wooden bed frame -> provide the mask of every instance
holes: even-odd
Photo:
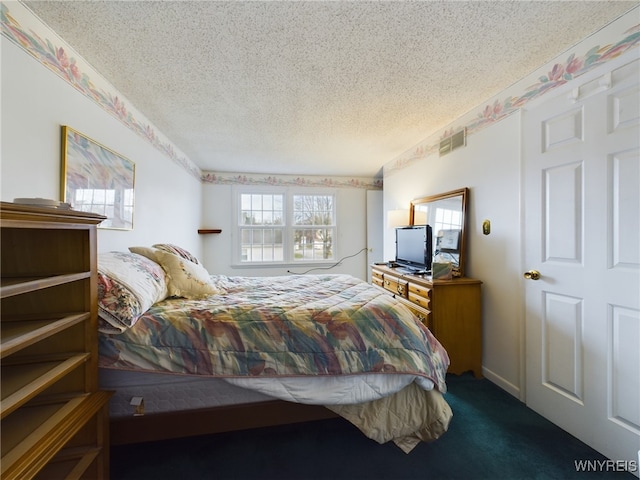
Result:
[[[273,400],[264,402],[236,405],[136,416],[114,418],[110,419],[110,445],[121,445],[194,436],[297,423],[338,417],[338,415],[322,406],[293,403],[281,400]]]

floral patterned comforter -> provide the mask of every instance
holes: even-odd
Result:
[[[445,376],[449,361],[447,353],[426,327],[401,303],[367,283],[348,275],[315,275],[268,277],[230,277],[217,275],[211,278],[220,293],[200,300],[169,298],[154,305],[130,328],[118,335],[100,334],[100,367],[167,372],[181,374],[227,377],[271,377],[349,375],[366,373],[411,374],[430,379],[442,393],[446,391]]]

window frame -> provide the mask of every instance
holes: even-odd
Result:
[[[336,263],[338,258],[338,243],[337,206],[338,196],[335,188],[317,188],[286,186],[281,187],[255,186],[235,186],[232,190],[232,267],[238,268],[250,268],[311,265],[315,266],[322,265],[331,265]],[[243,228],[242,222],[242,211],[241,198],[242,194],[276,195],[281,194],[284,198],[283,252],[283,261],[242,261],[241,232]],[[293,199],[294,195],[321,195],[333,197],[333,224],[324,228],[333,229],[332,248],[333,258],[313,260],[308,259],[302,260],[295,260],[293,234],[296,229],[305,229],[304,225],[293,225]],[[309,225],[309,228],[318,228],[314,225]]]

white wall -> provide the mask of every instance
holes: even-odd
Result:
[[[519,191],[520,175],[520,114],[514,114],[494,126],[487,128],[468,138],[468,145],[440,158],[437,153],[384,177],[384,198],[385,210],[408,208],[411,200],[468,186],[470,191],[467,222],[467,254],[465,275],[482,280],[483,316],[483,368],[486,375],[517,396],[519,382],[520,334],[520,232]],[[385,259],[394,258],[394,242],[391,229],[385,229]],[[491,235],[482,235],[482,221],[489,218],[492,226]]]
[[[206,268],[212,273],[230,275],[254,276],[287,275],[287,270],[296,273],[302,273],[314,267],[308,264],[296,266],[266,267],[232,267],[231,262],[233,236],[232,185],[223,185],[205,184],[203,188],[203,224],[205,228],[222,228],[222,234],[204,235],[203,262]],[[346,258],[340,265],[330,269],[316,270],[310,273],[347,273],[366,280],[368,267],[366,251],[359,251],[368,247],[366,226],[367,204],[367,190],[359,188],[336,188],[338,236],[337,240],[338,250],[337,260],[355,254],[353,258]],[[381,211],[373,214],[380,216]]]
[[[125,250],[132,245],[148,245],[159,242],[174,242],[200,256],[202,239],[197,233],[201,217],[201,181],[188,173],[92,101],[80,93],[10,41],[0,35],[2,68],[1,75],[1,186],[0,199],[11,202],[15,197],[40,197],[60,200],[61,150],[61,125],[67,125],[133,161],[136,166],[134,229],[130,231],[99,229],[98,239],[100,251]]]

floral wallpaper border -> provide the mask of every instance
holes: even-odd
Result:
[[[125,99],[81,58],[69,54],[74,50],[19,2],[11,2],[11,6],[18,8],[10,12],[6,2],[1,2],[2,34],[106,111],[111,114],[194,177],[208,184],[285,185],[317,187],[339,187],[381,189],[384,180],[377,178],[247,174],[204,172],[182,153],[152,125],[145,120],[142,114],[137,115],[134,107],[128,106]],[[636,25],[624,32],[622,39],[616,43],[603,46],[596,45],[581,57],[572,52],[564,63],[555,64],[547,74],[540,76],[539,81],[527,88],[522,95],[510,96],[487,105],[480,110],[466,127],[468,136],[499,121],[519,109],[528,102],[612,59],[616,58],[640,43],[640,25]],[[438,142],[430,137],[384,166],[384,176],[438,151]],[[446,128],[439,138],[444,138],[463,127]],[[26,23],[31,23],[33,28],[24,28],[16,19],[17,15]],[[42,32],[43,38],[34,29]]]
[[[250,185],[314,187],[347,188],[360,188],[374,190],[381,190],[383,184],[381,178],[349,177],[312,176],[284,175],[251,174],[237,173],[224,173],[204,172],[202,178],[203,183],[223,185]]]
[[[471,118],[470,123],[446,129],[436,140],[433,136],[420,142],[416,146],[385,165],[383,169],[385,176],[439,151],[439,141],[466,127],[468,136],[507,117],[521,108],[529,102],[605,63],[620,56],[640,44],[640,24],[624,30],[620,41],[602,46],[598,45],[594,46],[581,56],[571,53],[564,62],[554,64],[547,73],[541,75],[536,83],[527,87],[522,95],[514,96],[508,96],[502,100],[497,99],[492,103],[488,104],[472,117],[464,116],[455,121],[460,122],[467,118]]]

